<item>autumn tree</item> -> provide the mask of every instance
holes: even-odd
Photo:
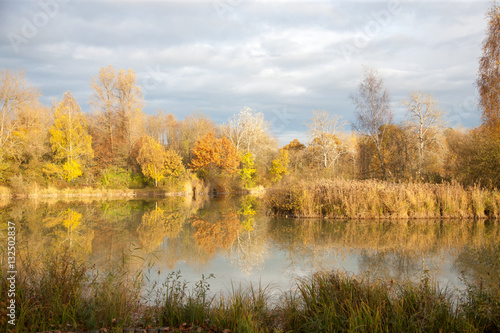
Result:
[[[52,113],[50,109],[36,102],[18,111],[17,115],[12,124],[11,142],[12,144],[9,154],[9,164],[4,164],[5,175],[16,173],[18,177],[22,176],[25,181],[29,183],[42,183],[45,181],[43,172],[44,162],[51,159],[52,151],[49,140],[50,138],[49,129],[53,123]]]
[[[0,164],[6,156],[11,153],[17,142],[12,138],[14,122],[18,114],[24,110],[31,108],[38,103],[38,99],[40,94],[36,88],[30,87],[24,77],[24,72],[12,72],[9,69],[5,70],[0,70]]]
[[[54,159],[61,162],[64,171],[63,174],[68,181],[78,177],[82,174],[81,168],[81,164],[84,159],[93,157],[93,153],[91,145],[91,137],[88,133],[86,119],[78,104],[70,92],[66,92],[62,100],[56,108],[54,112],[54,124],[50,129],[50,142],[54,155]]]
[[[177,177],[181,175],[185,170],[184,165],[183,165],[181,156],[175,151],[171,149],[167,149],[165,152],[164,169],[164,174],[167,178],[170,177]]]
[[[447,141],[450,152],[447,164],[449,168],[455,171],[453,176],[459,179],[462,183],[469,184],[478,183],[490,187],[500,186],[500,76],[500,7],[494,1],[486,15],[488,22],[485,38],[482,45],[482,55],[479,61],[479,71],[476,83],[479,94],[479,108],[482,113],[482,128],[472,130],[467,133],[460,133],[456,131],[447,131]]]
[[[250,188],[254,186],[255,186],[255,176],[256,172],[254,160],[253,155],[250,151],[244,155],[243,156],[241,162],[242,166],[239,172],[243,185],[246,188]]]
[[[138,152],[137,161],[141,167],[143,174],[147,177],[152,178],[155,182],[155,187],[157,187],[159,181],[164,178],[165,174],[165,168],[166,152],[164,147],[157,142],[151,137],[147,136],[144,139],[140,148]]]
[[[446,162],[446,171],[449,176],[459,180],[461,183],[469,185],[480,184],[491,188],[500,186],[500,156],[499,149],[500,143],[498,140],[485,135],[481,129],[474,129],[467,131],[463,131],[450,129],[446,131],[446,139],[449,151]]]
[[[49,141],[49,129],[52,124],[52,118],[50,109],[38,103],[35,103],[28,107],[21,109],[17,114],[15,121],[13,122],[12,135],[15,139],[16,143],[16,147],[13,152],[17,159],[25,163],[37,163],[41,161],[44,155],[51,151]]]
[[[146,134],[154,138],[158,142],[165,146],[167,146],[172,149],[178,149],[178,139],[177,134],[179,125],[172,114],[165,114],[162,110],[158,110],[155,114],[148,116],[146,120]]]
[[[284,175],[288,174],[289,155],[288,150],[284,149],[280,149],[278,158],[272,161],[272,164],[270,169],[269,170],[269,174],[272,182],[277,182],[281,180],[283,176]]]
[[[418,150],[415,144],[413,129],[402,124],[390,124],[388,125],[384,125],[385,136],[382,142],[382,152],[384,161],[385,161],[388,174],[394,179],[400,180],[403,179],[410,179],[413,175],[414,167],[417,163],[414,162],[418,161]],[[426,147],[429,151],[434,148],[432,142],[428,142]],[[376,149],[371,141],[372,152],[376,152]],[[372,170],[378,169],[376,165],[373,165]],[[430,163],[430,154],[426,160],[426,161]],[[377,160],[372,158],[372,162]],[[427,169],[431,172],[431,167]]]
[[[118,104],[117,107],[117,123],[119,139],[123,144],[119,149],[118,154],[120,159],[125,161],[129,156],[133,146],[144,133],[144,115],[142,108],[144,103],[142,93],[136,82],[136,76],[134,71],[130,69],[126,70],[121,69],[118,74],[117,79],[116,92]]]
[[[115,91],[116,89],[116,74],[111,65],[106,68],[101,68],[97,77],[92,77],[91,86],[93,93],[90,99],[90,103],[95,113],[93,118],[92,127],[92,133],[94,145],[95,157],[97,165],[101,167],[105,167],[113,162],[116,143],[116,127],[115,120],[116,104],[117,104]]]
[[[305,154],[306,146],[300,142],[297,137],[288,144],[281,148],[288,151],[290,168],[295,172],[303,169],[307,165],[307,161],[305,161]]]
[[[389,91],[384,88],[383,79],[379,73],[371,68],[364,68],[365,76],[360,84],[358,93],[350,95],[350,97],[355,106],[355,112],[356,120],[353,124],[353,128],[360,134],[370,139],[373,143],[376,149],[380,168],[382,172],[383,178],[387,178],[385,163],[383,159],[382,147],[382,143],[384,139],[386,126],[382,126],[392,123],[392,114]]]
[[[89,101],[94,111],[94,115],[92,123],[92,132],[97,165],[101,167],[105,167],[113,164],[120,167],[126,167],[131,150],[137,140],[141,137],[144,126],[143,121],[144,115],[142,111],[142,93],[137,85],[134,71],[130,70],[116,72],[111,65],[106,68],[101,68],[98,75],[92,78],[91,85],[93,92]]]
[[[194,157],[189,166],[196,171],[201,169],[206,172],[210,170],[215,170],[232,174],[236,173],[240,158],[233,144],[228,138],[224,137],[217,139],[213,132],[209,132],[204,137],[197,141],[192,150]]]
[[[194,157],[193,152],[193,148],[197,142],[210,132],[215,132],[215,123],[210,118],[198,112],[188,116],[183,120],[178,123],[178,129],[177,137],[173,139],[177,140],[168,145],[178,151],[182,158],[185,165],[188,165]]]
[[[337,160],[343,152],[342,144],[338,137],[340,132],[346,124],[339,116],[335,116],[331,117],[326,111],[313,111],[313,117],[308,125],[309,129],[308,133],[310,140],[309,147],[321,161],[322,166],[326,169],[334,166]]]
[[[479,71],[477,81],[477,85],[479,93],[479,107],[482,112],[482,121],[489,133],[495,133],[495,136],[499,136],[500,130],[500,7],[494,2],[486,15],[488,20],[487,35],[483,42],[482,48],[483,54],[480,59],[479,64]]]

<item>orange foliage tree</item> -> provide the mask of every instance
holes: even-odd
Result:
[[[194,157],[189,165],[195,172],[201,169],[207,171],[213,169],[231,174],[236,173],[240,160],[240,158],[235,147],[229,139],[225,137],[218,139],[215,136],[214,132],[210,132],[196,142],[192,150]]]

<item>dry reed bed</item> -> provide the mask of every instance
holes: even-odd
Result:
[[[338,179],[324,179],[311,182],[300,181],[292,182],[285,182],[267,191],[266,202],[271,214],[280,216],[315,217],[350,219],[382,219],[453,218],[473,219],[496,218],[500,217],[500,191],[483,189],[478,186],[464,187],[455,182],[439,184],[403,183],[393,183],[374,180],[361,181]]]

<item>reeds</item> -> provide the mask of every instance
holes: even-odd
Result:
[[[474,186],[465,188],[456,182],[441,184],[401,183],[392,183],[373,180],[361,181],[338,179],[324,179],[311,182],[300,181],[286,182],[268,190],[266,197],[267,205],[271,214],[281,216],[338,218],[343,219],[378,219],[451,218],[469,218],[473,219],[490,218],[498,218],[500,214],[500,193],[496,190],[487,190]]]

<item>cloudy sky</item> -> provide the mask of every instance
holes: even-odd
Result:
[[[414,89],[434,94],[452,126],[475,127],[480,121],[474,84],[486,27],[485,14],[490,4],[486,1],[373,1],[287,1],[214,0],[202,1],[176,1],[0,0],[0,68],[23,69],[29,82],[38,87],[43,95],[42,102],[49,104],[68,90],[73,93],[84,111],[89,111],[90,81],[100,68],[111,65],[116,69],[133,69],[142,88],[146,103],[145,113],[153,113],[158,109],[173,113],[179,120],[196,111],[207,114],[218,123],[222,123],[246,106],[262,112],[283,145],[295,137],[306,141],[306,124],[313,110],[326,110],[352,122],[354,109],[349,99],[363,77],[363,66],[369,66],[379,70],[392,97],[396,121],[404,120],[405,110],[398,105]]]

